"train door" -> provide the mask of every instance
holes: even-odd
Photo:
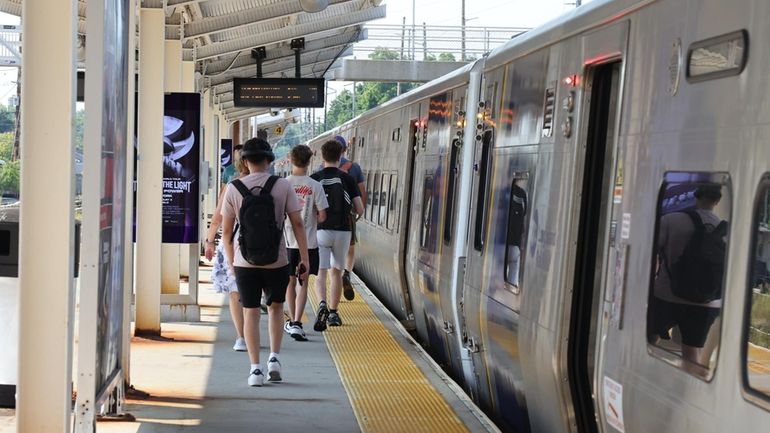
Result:
[[[624,23],[588,36],[584,42],[584,56],[582,119],[583,128],[579,135],[578,158],[576,185],[576,200],[579,204],[572,233],[575,240],[573,287],[570,309],[566,364],[570,395],[574,412],[573,428],[580,432],[596,432],[599,413],[598,399],[601,389],[597,389],[597,357],[601,336],[601,301],[603,297],[604,277],[607,273],[616,152],[616,140],[619,115],[620,88],[627,27]],[[574,79],[570,85],[579,84]],[[562,129],[565,136],[568,129]]]
[[[422,198],[425,194],[425,187],[432,187],[432,178],[424,178],[420,176],[423,165],[419,160],[419,149],[424,139],[423,134],[423,121],[420,117],[421,105],[418,105],[417,111],[412,113],[409,129],[409,153],[407,165],[408,169],[405,181],[405,192],[404,219],[402,224],[405,241],[405,246],[402,252],[401,261],[404,271],[404,286],[408,290],[412,311],[417,312],[423,311],[423,301],[418,278],[419,266],[417,258],[420,247],[423,222],[420,218],[425,204]],[[424,314],[413,314],[414,327],[422,341],[429,341]]]
[[[487,248],[490,187],[493,173],[493,153],[495,134],[495,112],[499,83],[495,77],[485,78],[482,88],[483,99],[478,104],[477,124],[473,165],[474,172],[471,193],[472,194],[468,232],[467,258],[463,286],[463,293],[461,306],[464,326],[463,335],[464,350],[470,353],[474,374],[472,383],[467,384],[471,394],[483,407],[492,408],[492,399],[485,364],[485,350],[482,346],[483,336],[483,304],[485,297],[482,292],[483,286],[488,279],[484,272]]]

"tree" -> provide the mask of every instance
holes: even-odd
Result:
[[[20,160],[6,162],[0,169],[0,193],[4,194],[18,195],[20,188]]]
[[[374,60],[387,60],[392,61],[401,59],[400,53],[389,49],[384,47],[377,47],[373,52],[369,54],[369,59]]]
[[[438,61],[445,62],[456,62],[456,59],[454,55],[450,53],[440,53],[438,57]]]

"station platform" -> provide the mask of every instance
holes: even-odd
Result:
[[[225,296],[214,293],[209,284],[201,284],[201,323],[164,323],[160,339],[134,338],[132,342],[131,382],[135,388],[151,395],[145,399],[129,399],[125,410],[136,418],[136,422],[98,422],[97,432],[146,433],[197,432],[232,433],[262,431],[276,433],[315,432],[389,432],[495,432],[499,431],[450,378],[442,371],[358,279],[353,277],[357,295],[354,301],[342,301],[339,309],[344,325],[318,334],[312,330],[314,301],[309,299],[304,322],[309,341],[298,343],[285,334],[281,352],[283,382],[265,382],[264,387],[249,387],[246,382],[249,371],[248,354],[232,350],[235,335]],[[16,432],[13,411],[0,412],[0,433]],[[263,364],[268,355],[266,317],[261,320]],[[201,267],[201,279],[206,282],[211,268]]]

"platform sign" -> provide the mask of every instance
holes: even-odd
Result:
[[[623,407],[623,388],[621,384],[606,376],[604,376],[603,390],[604,392],[604,406],[607,423],[621,433],[625,432],[624,426]]]
[[[200,95],[196,93],[171,93],[165,95],[164,115],[163,200],[163,230],[162,239],[163,243],[193,244],[198,243],[199,237],[198,222],[199,200],[200,142]]]
[[[235,78],[233,82],[234,102],[235,107],[285,108],[319,108],[324,107],[325,80],[320,78]]]

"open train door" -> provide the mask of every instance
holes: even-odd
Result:
[[[574,208],[570,228],[572,267],[572,282],[572,295],[564,322],[566,351],[561,350],[562,368],[566,369],[568,393],[573,413],[571,431],[599,432],[598,422],[602,408],[600,398],[602,394],[599,363],[601,357],[603,296],[610,264],[610,238],[614,219],[613,198],[617,166],[621,89],[628,34],[628,22],[621,22],[582,36],[582,70],[573,76],[566,70],[564,84],[566,92],[573,95],[582,85],[582,99],[578,115],[580,120],[576,132],[576,160]],[[568,139],[571,123],[561,130]],[[567,115],[564,122],[571,122],[571,116]],[[564,110],[572,108],[565,103]]]

